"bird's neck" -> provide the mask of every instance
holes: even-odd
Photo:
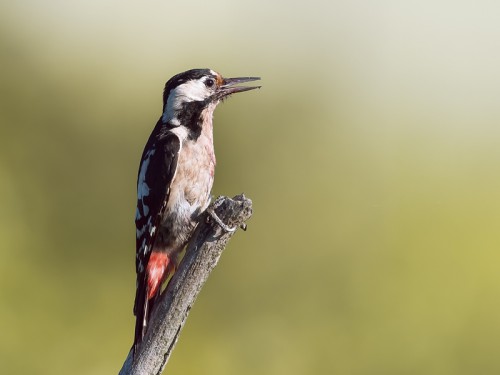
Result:
[[[205,137],[213,143],[213,114],[216,107],[216,103],[209,105],[201,111],[199,119],[199,125],[201,128],[201,135]]]
[[[169,113],[164,113],[161,119],[165,131],[172,131],[177,128],[183,128],[176,131],[187,135],[185,139],[196,140],[201,136],[213,143],[213,113],[218,103],[211,103],[207,104],[202,102],[189,102],[184,104],[182,110]]]

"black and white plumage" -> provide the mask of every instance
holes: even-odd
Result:
[[[213,112],[221,100],[234,93],[250,90],[258,87],[235,86],[235,84],[260,79],[253,77],[232,78],[226,79],[211,69],[194,69],[179,74],[171,78],[166,84],[163,97],[163,112],[148,140],[143,152],[139,168],[137,184],[136,237],[136,261],[137,285],[134,312],[136,320],[134,351],[143,338],[152,308],[161,291],[161,286],[177,265],[177,257],[188,241],[197,223],[198,217],[208,207],[214,176],[215,162],[212,125]]]

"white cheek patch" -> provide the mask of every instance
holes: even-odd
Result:
[[[174,88],[175,95],[181,102],[190,101],[201,101],[207,98],[211,93],[209,89],[208,89],[203,81],[199,80],[191,80],[179,85],[175,90]]]
[[[170,122],[174,125],[179,126],[178,120],[175,113],[182,109],[182,104],[187,102],[198,101],[202,101],[209,97],[212,93],[201,80],[190,80],[180,85],[171,91],[169,94],[162,118],[163,123]]]

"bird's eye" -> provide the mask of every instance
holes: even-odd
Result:
[[[214,79],[210,78],[208,78],[207,80],[206,78],[205,85],[208,87],[212,87],[215,83]]]

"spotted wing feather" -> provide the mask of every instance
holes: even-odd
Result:
[[[180,148],[180,140],[175,134],[168,132],[155,138],[152,134],[143,152],[138,175],[138,198],[136,216],[136,269],[137,275],[136,296],[134,306],[134,312],[136,320],[134,347],[141,341],[145,332],[147,315],[148,315],[147,280],[146,268],[152,252],[163,214],[169,198],[170,186],[175,174]]]

